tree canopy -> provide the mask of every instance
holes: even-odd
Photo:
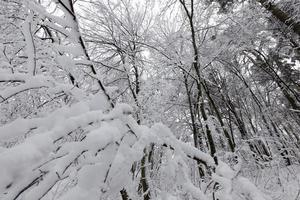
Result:
[[[144,0],[140,1],[130,0],[1,0],[0,5],[0,199],[29,200],[41,199],[64,200],[100,199],[145,200],[191,200],[195,199],[216,200],[245,200],[298,199],[300,192],[300,134],[300,3],[296,0],[230,0],[170,0],[164,1]]]

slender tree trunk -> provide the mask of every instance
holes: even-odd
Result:
[[[150,195],[149,186],[147,181],[146,170],[146,163],[147,153],[145,148],[144,150],[144,155],[141,161],[141,178],[140,183],[142,188],[143,196],[144,200],[150,200]]]
[[[214,110],[218,120],[221,126],[226,139],[230,149],[230,151],[234,152],[235,150],[235,145],[233,141],[233,138],[231,138],[227,130],[223,121],[220,113],[214,101],[211,96],[205,80],[203,80],[203,84],[204,90],[205,91],[208,98],[212,106],[213,110]]]
[[[188,100],[189,108],[192,124],[192,129],[194,142],[194,146],[197,148],[200,148],[202,145],[203,147],[202,140],[198,138],[202,138],[199,132],[199,128],[196,123],[196,117],[194,111],[193,105],[192,103],[190,91],[189,89],[187,76],[185,72],[183,72],[184,74],[184,80],[186,92]],[[201,163],[198,161],[197,160],[198,169],[200,177],[202,177],[204,176],[204,172],[202,168],[201,167]]]
[[[190,8],[190,12],[187,6],[186,1],[184,0],[179,0],[179,1],[183,7],[184,10],[188,19],[189,24],[191,32],[192,45],[193,51],[193,55],[194,57],[192,66],[196,73],[198,79],[196,85],[197,83],[198,96],[197,96],[199,104],[199,111],[205,123],[205,129],[208,142],[211,156],[213,157],[216,164],[219,163],[215,154],[216,152],[216,148],[213,139],[211,130],[207,123],[208,119],[204,106],[204,98],[202,90],[201,82],[202,78],[200,73],[199,56],[199,55],[196,38],[196,32],[194,26],[193,17],[194,19],[194,0],[191,0]]]

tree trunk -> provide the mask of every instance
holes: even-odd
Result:
[[[278,20],[284,24],[288,27],[292,27],[291,28],[294,32],[295,33],[299,36],[300,36],[300,23],[295,21],[292,17],[293,16],[289,16],[289,14],[285,12],[272,3],[267,0],[257,0],[265,9],[272,13],[273,16]]]

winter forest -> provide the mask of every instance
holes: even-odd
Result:
[[[300,200],[300,0],[0,0],[0,200]]]

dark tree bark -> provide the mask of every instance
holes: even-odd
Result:
[[[179,1],[183,7],[184,10],[188,19],[189,24],[191,33],[192,46],[193,50],[193,55],[194,57],[192,66],[196,73],[198,79],[196,84],[197,86],[198,94],[197,98],[199,103],[199,108],[198,113],[199,111],[204,121],[207,122],[208,118],[206,113],[205,110],[203,98],[203,93],[201,83],[202,79],[200,71],[199,56],[199,55],[196,38],[196,33],[194,25],[194,0],[190,0],[190,12],[188,8],[185,0],[179,0]],[[219,163],[215,154],[216,152],[216,148],[213,139],[211,131],[207,123],[205,123],[205,128],[211,156],[213,157],[216,164]]]
[[[278,20],[284,24],[288,27],[290,27],[294,32],[295,33],[300,37],[300,23],[295,21],[290,15],[282,10],[272,3],[267,0],[257,0],[265,9],[272,13],[273,16]]]

